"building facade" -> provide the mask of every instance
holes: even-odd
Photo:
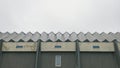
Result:
[[[102,33],[100,34],[96,32],[92,34],[88,32],[88,33],[85,34],[81,32],[78,34],[77,34],[74,32],[70,34],[66,32],[66,33],[63,34],[59,32],[55,34],[55,33],[52,32],[50,33],[49,34],[44,32],[40,34],[40,33],[37,32],[32,34],[30,32],[26,34],[22,32],[20,33],[15,33],[17,32],[11,33],[5,32],[7,33],[0,33],[0,68],[120,68],[120,34],[119,32],[115,33],[111,33],[105,34],[107,33]]]

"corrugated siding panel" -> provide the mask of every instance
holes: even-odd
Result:
[[[7,37],[3,39],[5,40],[3,41],[8,41],[13,40],[13,37],[14,39],[17,35],[17,33],[15,32],[11,34]]]
[[[39,67],[44,68],[58,68],[56,67],[55,66],[55,56],[57,55],[61,55],[61,67],[57,67],[60,68],[76,68],[75,65],[76,65],[75,62],[75,54],[73,53],[62,53],[58,52],[60,53],[42,53],[41,62],[42,62],[41,67],[39,64]]]
[[[64,41],[64,38],[62,33],[58,32],[56,35],[58,41],[59,40]]]
[[[1,66],[2,64],[1,68],[34,68],[35,60],[35,53],[3,53],[2,55],[3,57],[1,63],[2,61]]]
[[[31,38],[31,40],[33,40],[35,42],[39,40],[41,36],[40,35],[37,31]]]
[[[77,38],[77,35],[74,31],[73,33],[71,33],[70,37],[70,41],[75,41],[79,38]]]
[[[0,39],[3,35],[4,34],[0,32]]]
[[[66,31],[63,35],[65,41],[68,40],[70,40],[69,36],[71,35],[67,32]]]
[[[95,32],[93,35],[95,38],[96,39],[100,42],[104,41],[105,40],[99,33]]]
[[[22,39],[25,35],[26,34],[22,32],[19,34],[14,38],[12,39],[17,42],[18,41]]]
[[[49,39],[53,41],[53,42],[57,40],[55,39],[57,39],[55,34],[52,32],[51,33],[50,32],[48,36],[49,38]]]
[[[91,42],[95,40],[95,37],[89,32],[85,34],[86,39],[87,39]]]
[[[82,56],[80,56],[81,62],[81,68],[118,68],[118,67],[115,57],[114,53],[92,53],[88,52],[90,53],[83,53],[79,54]]]
[[[120,32],[116,32],[118,33],[115,33],[114,37],[115,37],[118,42],[120,42]]]
[[[107,40],[110,41],[114,41],[115,40],[114,33],[110,33],[112,32],[108,33],[108,37]]]
[[[103,42],[105,40],[109,41],[107,40],[108,36],[106,33],[102,32],[100,35],[104,38]]]
[[[29,41],[31,39],[32,35],[32,33],[30,32],[26,34],[25,37],[22,38],[23,41]]]
[[[84,34],[85,33],[80,32],[78,35],[78,40],[84,42],[82,41],[86,40],[86,38]]]
[[[10,35],[7,31],[6,33],[3,33],[2,37],[0,39],[1,39],[5,40],[3,39],[7,37]]]
[[[48,39],[48,34],[45,32],[44,31],[41,35],[41,40],[43,41],[47,41]]]

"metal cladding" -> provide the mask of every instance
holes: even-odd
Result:
[[[68,41],[73,42],[77,40],[83,42],[96,42],[94,41],[99,42],[104,42],[108,41],[106,42],[111,42],[115,40],[118,40],[116,41],[120,42],[120,32],[114,33],[109,32],[111,33],[104,33],[104,32],[99,34],[99,33],[96,32],[92,34],[92,33],[89,32],[85,33],[81,33],[83,32],[78,33],[78,34],[74,32],[70,33],[67,32],[63,33],[57,32],[59,33],[52,33],[54,32],[46,33],[47,32],[39,33],[38,32],[32,33],[31,32],[25,33],[24,32],[18,33],[15,32],[11,33],[7,32],[5,33],[1,33],[0,31],[0,40],[2,40],[8,42],[12,41],[13,42],[20,42],[18,41],[25,42],[32,41],[34,42],[40,40],[44,42],[50,41],[55,42],[57,41],[64,42]]]

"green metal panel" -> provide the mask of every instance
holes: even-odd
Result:
[[[116,56],[115,58],[114,53],[92,53],[88,52],[90,53],[81,53],[81,57],[79,58],[81,58],[81,62],[82,68],[118,68],[118,66],[116,60]]]
[[[40,55],[42,55],[41,58],[42,65],[41,63],[41,68],[56,68],[55,65],[55,56],[57,55],[61,55],[61,67],[57,67],[60,68],[75,68],[75,53],[74,52],[72,53],[67,52],[69,53],[57,53],[59,52],[53,53],[47,53],[45,52]]]
[[[28,53],[23,52],[19,53],[3,53],[2,64],[1,68],[34,68],[35,60],[35,53]]]

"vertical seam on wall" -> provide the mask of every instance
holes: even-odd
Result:
[[[118,66],[118,68],[120,68],[120,55],[118,54],[120,54],[118,46],[118,43],[115,39],[114,43],[115,53],[116,59]]]
[[[76,42],[76,50],[77,54],[76,52],[77,63],[76,67],[79,68],[80,68],[80,49],[78,39]]]
[[[38,40],[37,43],[36,55],[35,62],[35,68],[39,68],[38,67],[39,56],[40,46],[40,40]]]
[[[0,40],[0,68],[2,67],[2,46],[3,40]]]

